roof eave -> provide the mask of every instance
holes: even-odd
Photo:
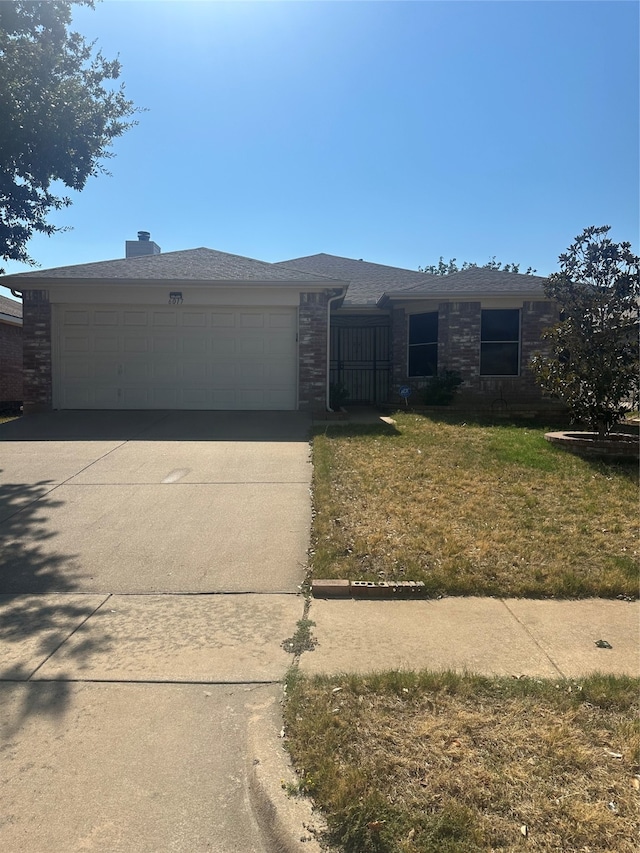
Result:
[[[530,291],[452,291],[416,292],[384,292],[375,305],[380,308],[388,307],[392,302],[408,302],[432,300],[449,301],[476,301],[489,298],[532,299],[548,300],[543,291]]]
[[[331,289],[347,290],[349,282],[324,278],[323,280],[307,281],[267,279],[262,280],[214,279],[172,279],[77,278],[51,277],[25,278],[11,282],[10,277],[6,275],[0,283],[7,287],[20,291],[50,289],[57,287],[94,287],[98,286],[119,287],[156,287],[160,286],[206,288],[237,288],[250,289],[281,288],[321,292]]]
[[[17,316],[0,312],[0,321],[12,325],[23,325],[23,321],[22,317]]]

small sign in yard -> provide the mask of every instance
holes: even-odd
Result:
[[[404,385],[400,387],[399,392],[400,396],[404,399],[406,407],[408,405],[408,398],[412,392],[411,386]]]

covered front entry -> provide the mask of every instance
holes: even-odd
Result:
[[[388,316],[336,315],[331,320],[330,383],[344,387],[348,393],[347,403],[378,403],[386,401],[389,393],[390,379],[390,331]]]
[[[293,410],[297,408],[297,310],[292,307],[226,307],[115,305],[61,305],[53,306],[53,406],[59,409],[122,409]]]

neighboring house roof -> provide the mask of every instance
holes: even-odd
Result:
[[[426,278],[437,278],[420,272],[359,260],[321,253],[315,255],[297,258],[277,263],[273,265],[329,276],[351,282],[343,304],[345,307],[356,306],[375,306],[381,295],[387,290],[396,289],[400,290],[412,285],[417,286],[424,283]]]
[[[17,301],[0,295],[0,318],[4,319],[8,322],[15,323],[21,323],[23,314],[22,303]]]
[[[297,270],[290,270],[282,266],[214,250],[205,247],[151,255],[32,271],[4,277],[12,280],[44,278],[48,279],[145,280],[218,281],[325,282],[330,286],[334,281],[325,275]]]

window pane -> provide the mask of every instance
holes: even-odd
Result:
[[[491,310],[482,310],[481,317],[481,337],[482,341],[519,341],[519,309],[493,309]]]
[[[519,348],[518,343],[502,343],[488,344],[481,344],[481,375],[492,375],[497,376],[514,375],[518,375],[518,354]]]
[[[437,344],[423,344],[409,347],[409,356],[408,375],[412,377],[417,376],[431,376],[437,374]]]
[[[438,312],[429,312],[426,313],[410,315],[409,322],[409,344],[419,344],[436,343],[438,339]]]

